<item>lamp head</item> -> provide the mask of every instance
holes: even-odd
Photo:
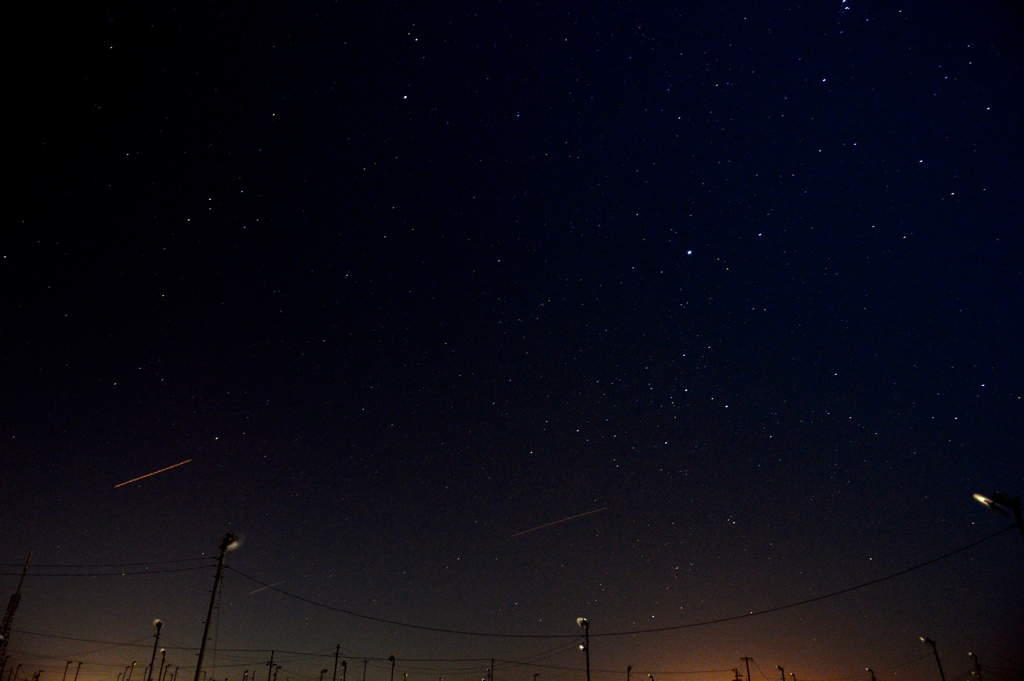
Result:
[[[241,547],[244,542],[244,536],[240,533],[228,532],[222,540],[220,548],[225,551],[233,551]]]
[[[582,628],[586,630],[589,626],[589,621],[584,617],[578,617],[575,622]]]

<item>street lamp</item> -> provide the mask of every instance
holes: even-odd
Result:
[[[328,670],[325,668],[320,671],[320,677],[319,681],[323,681],[323,677],[324,675]]]
[[[391,663],[390,681],[394,681],[394,672],[396,659],[394,655],[388,656]]]
[[[936,642],[933,640],[924,636],[919,636],[920,640],[926,644],[931,646],[934,655],[936,660],[937,665],[939,669],[942,681],[946,681],[946,680],[939,656],[937,652]]]
[[[989,498],[977,493],[973,495],[976,500],[990,508],[994,509],[1006,516],[1012,515],[1014,517],[1017,529],[1024,535],[1024,513],[1022,513],[1022,502],[1020,496],[1012,497],[996,492]]]
[[[130,681],[135,667],[138,661],[133,661],[130,666],[126,667],[126,674],[125,681]]]
[[[210,622],[212,618],[220,581],[222,577],[226,553],[240,547],[243,539],[234,533],[228,532],[221,541],[220,551],[214,585],[208,612],[205,624],[194,677],[194,681],[200,681],[200,676],[209,630]]]
[[[876,681],[875,675],[873,669],[869,667],[870,668],[866,668],[866,671],[870,673],[871,677],[871,681]]]
[[[78,678],[81,667],[83,663],[84,662],[80,661],[77,666],[75,675],[73,681],[78,681]]]
[[[586,662],[586,681],[590,681],[590,670],[589,647],[589,621],[584,617],[578,617],[576,620],[577,624],[585,631],[585,642],[580,647],[585,654]]]
[[[777,665],[777,671],[778,669],[781,673],[781,679],[782,681],[786,681],[785,679],[785,675],[784,668],[781,666]]]
[[[64,672],[63,671],[62,681],[66,681],[67,672],[69,667],[72,662],[71,661],[67,661]]]
[[[155,657],[159,641],[160,634],[163,622],[159,619],[153,619],[153,625],[155,628],[155,640],[147,677],[147,681],[152,681],[152,673],[154,669]]]
[[[977,656],[972,652],[968,652],[968,656],[973,660],[975,666],[975,670],[974,675],[978,677],[978,681],[981,681],[981,669],[979,661]]]

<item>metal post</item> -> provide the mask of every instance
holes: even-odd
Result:
[[[394,681],[394,672],[396,660],[395,656],[392,655],[388,657],[391,663],[390,681]]]
[[[969,652],[968,655],[973,661],[975,666],[975,670],[974,674],[977,678],[980,681],[982,677],[980,664],[977,656],[973,652]]]
[[[935,641],[927,637],[921,636],[920,640],[931,646],[938,667],[940,672],[940,676],[942,681],[946,681],[946,680],[939,656],[937,652],[937,647]]]
[[[746,665],[746,669],[747,681],[750,681],[750,678],[749,663],[753,658],[748,657],[744,657],[740,659],[744,661]]]
[[[78,681],[78,678],[81,667],[83,663],[84,662],[80,661],[77,666],[75,675],[73,681]]]
[[[229,531],[224,537],[220,545],[220,551],[214,585],[212,593],[206,621],[204,625],[204,631],[199,652],[194,681],[200,681],[200,673],[203,662],[208,635],[219,586],[222,575],[227,550],[238,541],[237,537]]]
[[[162,620],[156,619],[152,622],[156,629],[153,649],[147,677],[147,681],[152,681],[152,671],[154,670],[155,658],[159,641],[160,634],[162,626]]]
[[[347,669],[347,662],[348,661],[344,660],[341,662],[342,670],[342,681],[346,681]]]

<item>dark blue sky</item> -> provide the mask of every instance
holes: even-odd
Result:
[[[82,681],[108,679],[145,653],[152,617],[160,617],[175,664],[193,665],[214,570],[207,564],[159,562],[212,555],[226,530],[245,532],[247,544],[230,558],[217,632],[217,676],[237,681],[275,650],[293,651],[280,680],[315,678],[336,650],[380,681],[393,653],[411,680],[481,678],[484,659],[501,658],[494,680],[581,679],[583,660],[573,640],[458,636],[366,621],[258,587],[245,574],[309,600],[394,622],[478,632],[575,636],[577,615],[589,616],[594,636],[714,620],[795,603],[895,573],[990,536],[1008,522],[970,499],[973,492],[1024,491],[1024,368],[1020,356],[1024,283],[1021,7],[1012,2],[890,4],[841,0],[793,5],[496,4],[86,5],[62,14],[28,8],[16,20],[11,226],[2,237],[3,322],[0,326],[0,415],[7,522],[0,544],[10,574],[32,548],[36,565],[201,566],[157,575],[42,577],[39,572],[104,573],[108,568],[39,568],[27,578],[11,644],[12,662],[58,675],[67,659],[83,659]],[[937,674],[920,634],[938,640],[951,679],[967,679],[969,649],[1008,679],[1024,667],[1014,643],[1024,636],[1020,538],[1006,532],[967,551],[878,585],[773,614],[658,633],[594,638],[595,674],[706,672],[682,678],[728,679],[744,654],[757,660],[751,676],[776,678],[775,664],[805,680],[861,678],[867,665],[886,680]],[[189,459],[182,467],[115,490],[117,483]],[[516,537],[517,532],[601,509],[595,513]]]

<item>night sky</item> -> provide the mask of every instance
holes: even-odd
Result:
[[[203,668],[218,679],[266,681],[271,649],[282,681],[331,679],[336,649],[354,680],[388,681],[394,654],[396,681],[478,681],[495,658],[493,681],[586,681],[578,616],[588,617],[594,681],[657,680],[728,681],[750,656],[751,679],[840,680],[939,680],[928,637],[936,641],[948,681],[968,681],[976,652],[986,680],[1024,679],[1024,540],[972,493],[1024,493],[1024,10],[1011,0],[911,2],[315,2],[34,4],[8,16],[8,208],[0,255],[1,598],[6,602],[32,549],[6,669],[52,681],[83,660],[79,681],[111,681],[136,659],[138,681],[153,649],[153,617],[164,621],[160,642],[183,681],[192,681],[222,536],[242,532],[246,542],[229,556]],[[118,488],[120,483],[190,459],[186,464]]]

